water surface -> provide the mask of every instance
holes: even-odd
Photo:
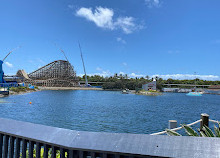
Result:
[[[83,131],[98,131],[124,133],[147,133],[147,134],[164,130],[168,125],[168,120],[174,119],[178,121],[178,123],[190,123],[196,120],[200,119],[200,113],[208,113],[212,119],[220,120],[220,95],[210,95],[206,94],[201,97],[191,97],[181,93],[165,93],[161,96],[145,96],[130,94],[126,95],[119,92],[111,91],[103,91],[67,90],[65,91],[44,91],[29,93],[21,95],[14,95],[0,99],[0,118],[7,118],[24,121],[58,127]],[[28,103],[32,101],[32,105]]]

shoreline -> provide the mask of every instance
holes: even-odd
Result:
[[[11,95],[20,95],[28,93],[37,92],[44,90],[97,90],[101,91],[104,89],[100,88],[86,87],[38,87],[38,89],[30,90],[23,91],[17,92],[13,91],[9,91],[9,95],[4,95],[0,96],[0,98],[5,97],[7,97]]]
[[[36,90],[31,90],[23,91],[19,92],[9,91],[9,95],[7,96],[14,95],[20,95],[28,93],[37,92],[42,90],[38,89],[37,90],[35,89]]]
[[[41,90],[104,90],[102,88],[98,88],[88,87],[38,87],[40,91]]]

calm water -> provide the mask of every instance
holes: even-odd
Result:
[[[191,97],[184,94],[170,93],[166,93],[163,95],[154,97],[129,94],[127,95],[112,91],[88,91],[76,90],[74,91],[45,91],[30,93],[22,95],[15,95],[4,98],[0,98],[0,117],[4,118],[8,118],[41,124],[58,127],[84,131],[101,131],[110,132],[133,133],[152,133],[161,131],[168,127],[168,120],[174,119],[178,121],[178,123],[189,123],[199,119],[201,113],[208,113],[212,119],[220,120],[220,96],[216,95],[204,95],[201,97]],[[31,100],[32,104],[28,104]]]

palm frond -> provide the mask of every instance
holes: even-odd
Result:
[[[167,135],[172,136],[182,136],[182,135],[176,132],[169,129],[164,130],[166,131]]]
[[[191,128],[191,127],[184,124],[182,126],[185,130],[188,135],[191,136],[199,136],[197,132]]]
[[[204,125],[202,129],[208,137],[215,137],[215,136],[211,129],[205,125]]]
[[[219,128],[217,128],[214,124],[214,129],[216,137],[220,137],[220,132]]]

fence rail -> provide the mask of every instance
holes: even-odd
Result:
[[[209,126],[209,122],[215,123],[219,123],[220,122],[215,120],[209,119],[209,115],[204,113],[202,114],[201,115],[201,119],[198,120],[194,122],[187,124],[187,126],[192,126],[196,124],[200,123],[200,128],[201,130],[204,125]],[[176,127],[177,121],[175,120],[169,120],[169,128],[171,131],[175,131],[179,130],[183,128],[182,126],[180,127]],[[167,131],[162,131],[160,132],[159,132],[151,134],[152,135],[161,135],[167,133]],[[175,125],[172,124],[175,123]],[[170,128],[171,127],[173,128]]]
[[[24,158],[28,157],[31,158],[35,157],[40,158],[42,153],[44,158],[50,157],[55,158],[58,151],[60,154],[60,158],[68,157],[69,158],[132,158],[175,157],[220,157],[220,142],[218,138],[185,137],[172,137],[160,135],[159,136],[155,136],[144,134],[135,134],[113,133],[90,132],[76,131],[53,127],[18,121],[0,118],[0,158],[16,158],[20,157]]]
[[[201,122],[203,120],[201,119],[199,120],[198,120],[192,123],[188,124],[187,125],[187,126],[191,126]],[[151,134],[152,135],[159,135],[167,133],[167,131],[161,131],[163,132],[159,132]],[[182,127],[179,127],[171,129],[171,131],[176,131],[181,129],[184,127],[180,126]]]

